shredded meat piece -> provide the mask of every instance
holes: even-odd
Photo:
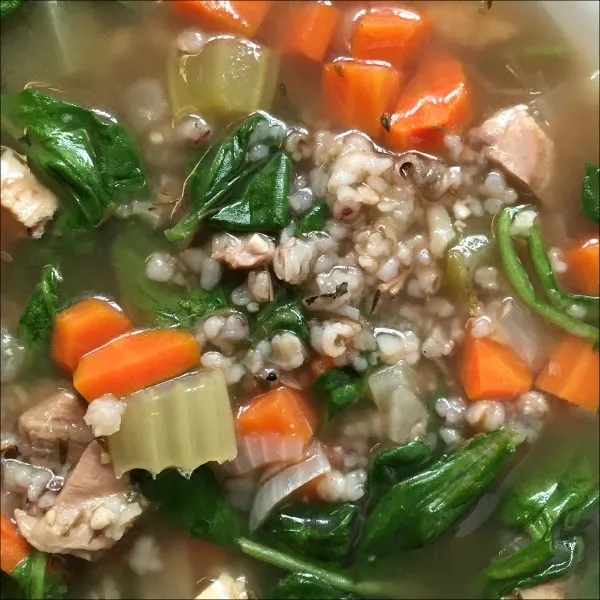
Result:
[[[564,600],[566,597],[566,580],[560,581],[552,581],[527,588],[514,593],[507,597],[507,600]]]
[[[93,552],[112,547],[142,511],[139,503],[130,501],[129,497],[132,491],[130,483],[126,476],[120,479],[116,478],[112,464],[104,459],[106,453],[99,442],[94,440],[88,445],[74,470],[56,499],[54,506],[42,516],[32,516],[21,510],[15,510],[15,519],[22,534],[34,547],[43,552],[71,554],[89,560]]]
[[[509,172],[528,186],[539,198],[550,183],[553,158],[553,143],[543,131],[523,105],[518,105],[498,112],[487,120],[479,127],[472,130],[470,134],[471,140],[477,145],[482,147],[483,154],[490,160],[501,165]]]
[[[21,225],[29,230],[34,237],[41,237],[46,224],[54,215],[58,208],[58,200],[52,192],[39,183],[27,165],[22,162],[11,150],[7,149],[1,155],[1,204],[3,208],[9,211]]]
[[[255,234],[239,237],[226,233],[214,237],[212,244],[211,258],[218,261],[225,262],[230,265],[233,269],[243,269],[252,268],[269,264],[272,260],[275,249],[274,243],[266,236],[262,234]]]
[[[84,421],[86,410],[86,404],[73,392],[64,389],[58,391],[46,400],[34,406],[19,417],[18,430],[19,434],[25,443],[21,448],[21,454],[33,464],[53,468],[63,464],[74,465],[80,458],[86,447],[93,438],[93,433]]]

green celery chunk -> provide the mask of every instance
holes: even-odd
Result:
[[[219,38],[209,42],[199,54],[173,58],[170,63],[168,76],[171,105],[175,119],[195,111],[215,117],[228,118],[247,114],[260,109],[268,110],[274,97],[279,63],[278,55],[270,49],[242,39],[232,38]]]
[[[491,255],[492,243],[487,235],[479,234],[472,234],[464,237],[448,250],[446,257],[445,272],[445,282],[452,294],[459,297],[466,296],[469,292],[471,288],[472,277],[477,267]]]
[[[234,422],[225,380],[221,370],[208,371],[196,371],[131,394],[125,401],[126,406],[119,431],[108,437],[109,449],[117,477],[132,469],[139,468],[144,469],[155,475],[172,466],[188,472],[210,461],[224,462],[236,458],[237,450]]]

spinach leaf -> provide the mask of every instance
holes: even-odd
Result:
[[[325,411],[327,421],[329,421],[340,413],[348,406],[358,400],[363,393],[364,387],[364,382],[356,373],[349,369],[333,368],[320,375],[313,383],[312,388],[314,395],[324,397],[326,402]]]
[[[250,178],[241,192],[238,199],[228,203],[208,221],[213,225],[230,230],[251,231],[277,231],[286,227],[290,223],[289,208],[289,188],[291,168],[291,162],[287,155],[277,151],[261,170],[257,172]]]
[[[153,479],[149,476],[140,482],[143,494],[150,500],[157,503],[160,511],[173,522],[187,530],[193,538],[200,538],[215,544],[228,547],[235,545],[237,538],[243,534],[246,528],[240,516],[229,506],[224,493],[209,466],[205,465],[193,471],[189,479],[173,469],[163,471]]]
[[[559,539],[555,541],[552,559],[543,563],[540,567],[525,573],[520,573],[514,577],[505,579],[500,579],[492,581],[489,587],[489,597],[502,598],[510,593],[555,579],[567,576],[581,559],[583,551],[583,540],[577,536],[565,539]]]
[[[66,597],[67,587],[60,574],[53,572],[48,569],[48,554],[34,550],[28,557],[18,564],[11,574],[11,576],[17,584],[26,599],[33,600],[60,600]]]
[[[22,0],[0,0],[0,20],[6,17],[22,5]]]
[[[399,446],[380,450],[373,457],[369,471],[367,482],[367,489],[371,497],[379,498],[392,487],[399,482],[413,475],[418,472],[431,461],[431,450],[429,445],[422,440],[418,439]]]
[[[145,192],[147,188],[146,177],[132,140],[114,119],[102,116],[90,110],[32,90],[25,90],[15,94],[3,94],[1,110],[2,129],[20,143],[22,151],[27,155],[29,164],[41,171],[57,184],[61,205],[61,214],[54,224],[60,232],[65,233],[90,229],[98,225],[111,214],[112,210],[132,194]]]
[[[268,127],[275,121],[263,113],[255,113],[236,128],[219,144],[211,146],[194,167],[188,179],[187,191],[193,207],[191,211],[169,230],[165,231],[165,235],[169,241],[183,241],[193,234],[203,220],[209,216],[224,203],[229,193],[247,179],[249,175],[261,167],[262,163],[248,163],[247,156],[252,135],[261,128]]]
[[[334,562],[342,562],[348,555],[358,514],[357,506],[349,503],[339,504],[307,503],[297,502],[286,506],[270,515],[261,527],[261,535],[277,547],[281,547],[285,551],[291,551],[303,556],[315,558],[329,563]]]
[[[326,582],[313,575],[301,573],[292,573],[282,580],[275,586],[267,591],[263,597],[268,600],[359,600],[362,596],[337,589]]]
[[[485,491],[503,466],[516,450],[516,445],[522,442],[522,436],[508,429],[500,429],[473,438],[460,448],[444,456],[421,472],[393,486],[376,505],[366,520],[360,547],[363,554],[388,553],[404,548],[416,547],[429,543],[464,516]]]
[[[145,261],[153,251],[170,249],[164,239],[156,236],[140,222],[130,221],[117,236],[112,247],[112,260],[118,285],[121,293],[121,300],[126,311],[142,324],[161,326],[177,326],[187,329],[192,329],[199,319],[214,311],[228,306],[228,300],[223,290],[217,288],[209,292],[199,287],[189,290],[174,285],[152,281],[145,275]]]
[[[285,297],[264,305],[258,312],[252,324],[251,336],[254,341],[259,341],[265,339],[270,339],[276,333],[283,331],[290,331],[306,342],[309,338],[309,331],[306,318],[302,304],[299,300],[293,300]]]
[[[582,185],[581,194],[581,204],[583,213],[589,218],[593,220],[597,223],[600,223],[600,166],[596,164],[586,163],[585,168],[585,174]]]
[[[566,514],[564,524],[567,529],[572,529],[579,525],[581,521],[585,520],[589,516],[591,512],[599,506],[600,502],[600,491],[597,486],[594,490],[592,490],[584,502]]]
[[[554,547],[551,534],[547,534],[545,537],[526,545],[519,549],[508,553],[492,561],[485,571],[486,576],[490,579],[495,580],[502,580],[509,579],[532,572],[541,565],[549,561],[554,555]]]
[[[49,344],[54,320],[59,311],[63,308],[64,304],[62,293],[62,276],[57,265],[49,264],[43,267],[41,278],[27,302],[20,318],[18,329],[18,338],[30,348],[35,347],[40,348]]]
[[[295,231],[295,235],[305,234],[310,232],[323,230],[326,220],[330,214],[330,209],[326,202],[320,201],[313,206],[304,214],[298,220]]]

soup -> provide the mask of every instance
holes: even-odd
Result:
[[[2,596],[24,598],[598,598],[598,512],[599,294],[598,73],[591,74],[537,2],[311,2],[307,1],[25,2],[2,0],[2,105],[1,273],[2,363]]]

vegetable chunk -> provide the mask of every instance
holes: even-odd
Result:
[[[501,399],[510,399],[530,390],[533,380],[532,375],[527,366],[518,355],[509,348],[489,338],[476,338],[469,332],[466,339],[462,360],[461,371],[461,381],[469,400],[473,401],[492,398]]]
[[[600,240],[596,238],[589,239],[571,248],[566,254],[566,261],[568,265],[568,278],[570,282],[576,290],[582,293],[596,296],[600,295]]]
[[[55,320],[52,341],[52,357],[62,368],[70,372],[74,372],[82,356],[124,333],[133,329],[133,325],[121,311],[108,302],[95,298],[89,298],[75,304],[58,314]]]
[[[1,528],[1,550],[0,554],[2,571],[9,574],[24,560],[31,554],[32,550],[31,546],[19,532],[17,527],[7,516],[2,515],[0,520]]]
[[[198,363],[200,357],[199,348],[193,335],[185,332],[169,329],[141,331],[120,337],[84,356],[79,363],[73,377],[74,386],[88,402],[109,393],[121,397],[180,374]]]
[[[382,118],[385,113],[391,110],[397,98],[401,83],[401,78],[397,70],[391,66],[356,60],[338,60],[324,65],[322,75],[322,83],[325,106],[331,118],[342,126],[360,129],[377,138],[383,129]]]
[[[547,364],[534,383],[537,388],[590,411],[598,411],[600,392],[600,356],[598,352],[588,340],[572,335],[566,335],[553,351]]]

